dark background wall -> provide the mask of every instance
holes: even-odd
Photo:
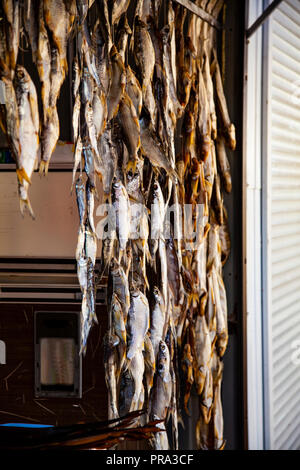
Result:
[[[82,398],[35,398],[34,393],[34,311],[58,311],[62,312],[75,311],[80,311],[80,305],[11,303],[0,303],[0,323],[1,339],[6,343],[6,364],[0,366],[0,423],[17,422],[48,424],[61,426],[82,422],[90,422],[107,419],[107,394],[104,375],[102,340],[106,330],[106,308],[102,306],[97,306],[97,316],[100,324],[91,329],[86,356],[82,359]]]
[[[224,85],[230,116],[236,127],[237,139],[237,146],[235,152],[228,151],[228,157],[230,162],[233,187],[231,195],[225,195],[224,200],[228,212],[231,242],[231,254],[224,268],[224,279],[226,288],[228,304],[229,328],[230,335],[228,347],[224,357],[224,372],[222,396],[223,400],[224,424],[224,437],[227,441],[226,449],[242,449],[244,444],[243,387],[243,352],[242,335],[243,315],[242,290],[243,286],[242,279],[242,152],[243,138],[242,134],[243,112],[243,64],[245,3],[238,0],[228,0],[226,12],[225,67],[225,81]]]

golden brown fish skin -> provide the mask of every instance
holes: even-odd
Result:
[[[214,210],[215,216],[217,221],[219,225],[223,225],[223,197],[221,193],[220,181],[220,177],[218,173],[215,176],[213,188],[212,197],[211,203]]]
[[[218,62],[216,51],[214,49],[214,74],[213,76],[215,85],[216,95],[216,106],[218,111],[219,121],[220,130],[225,139],[226,144],[231,150],[235,150],[236,146],[236,142],[235,127],[231,121],[229,116],[228,109],[223,87],[219,63]]]
[[[128,23],[126,13],[124,13],[121,19],[119,24],[117,42],[116,40],[117,45],[117,49],[122,58],[122,59],[125,64],[125,54],[127,49],[128,37],[128,36],[132,34],[132,31]]]
[[[98,19],[95,24],[94,29],[92,36],[92,46],[95,52],[95,65],[97,72],[101,85],[106,97],[107,97],[110,85],[111,79],[111,71],[109,57],[109,47],[108,40],[104,39],[102,29],[103,23]]]
[[[20,17],[20,11],[19,2],[12,0],[5,0],[3,4],[7,6],[7,10],[9,21],[9,25],[7,29],[7,45],[9,54],[10,62],[11,77],[13,78],[16,65],[17,61],[19,47],[20,27],[21,18]],[[12,12],[12,18],[10,17]]]
[[[123,14],[126,13],[127,10],[130,2],[130,0],[115,0],[113,3],[111,17],[111,24],[113,25],[118,22]]]
[[[25,0],[24,3],[23,17],[24,25],[30,43],[33,61],[36,62],[38,45],[38,41],[39,27],[38,22],[39,0]]]
[[[197,392],[200,396],[203,392],[205,385],[210,369],[212,351],[212,347],[209,332],[209,326],[207,323],[205,316],[197,315],[195,322],[195,327],[194,331],[195,337],[195,351],[193,351],[194,363],[194,372],[195,384],[197,388]]]
[[[184,132],[183,137],[183,141],[182,148],[184,163],[184,173],[186,172],[187,168],[191,163],[191,162],[196,156],[196,125],[193,113],[189,110],[187,108],[184,115],[183,126]]]
[[[62,66],[60,57],[59,52],[57,48],[51,48],[51,70],[50,75],[51,85],[49,99],[49,106],[51,110],[56,106],[58,98],[60,93],[61,87],[65,79],[66,69]]]
[[[70,15],[66,9],[64,2],[60,0],[43,0],[43,8],[44,20],[48,28],[51,33],[53,42],[58,51],[60,62],[62,68],[66,73],[67,67],[67,39],[72,27],[74,17]]]
[[[78,13],[79,18],[81,25],[85,20],[88,12],[89,6],[89,0],[76,0],[77,13]]]
[[[183,372],[184,372],[185,378],[185,382],[184,405],[184,409],[188,416],[190,416],[190,414],[188,408],[188,404],[190,396],[192,386],[194,382],[193,365],[194,361],[191,350],[191,347],[189,343],[186,343],[184,347],[181,363]]]
[[[40,174],[47,174],[51,157],[56,147],[57,142],[59,137],[59,123],[58,114],[56,108],[53,108],[51,114],[47,116],[46,121],[44,124],[43,130],[41,138],[41,147],[42,159],[40,163],[40,168],[39,170]]]
[[[146,91],[151,84],[154,69],[155,61],[155,54],[154,49],[150,35],[147,28],[147,26],[138,16],[135,18],[134,41],[134,55],[137,66],[138,66],[142,81],[142,87],[143,97],[145,97]]]
[[[73,135],[73,141],[76,146],[78,138],[82,139],[81,138],[79,132],[79,124],[80,126],[79,118],[80,114],[81,102],[79,93],[78,92],[75,98],[73,109],[72,121]]]
[[[205,85],[202,71],[199,61],[197,65],[198,71],[198,86],[199,106],[199,110],[197,126],[200,138],[201,146],[201,158],[204,162],[207,159],[211,150],[211,123],[209,107]]]
[[[222,180],[223,185],[225,190],[227,193],[231,193],[232,187],[232,183],[230,170],[230,166],[226,153],[226,151],[224,139],[222,136],[219,136],[216,141],[216,152],[218,164],[218,166]]]
[[[124,141],[129,153],[129,160],[127,166],[127,170],[132,169],[134,172],[138,156],[138,151],[140,147],[140,127],[138,119],[135,108],[130,98],[125,91],[120,101],[119,110],[118,114],[121,125],[123,132]]]
[[[47,31],[45,26],[43,14],[43,2],[41,1],[39,9],[39,22],[38,20],[39,28],[38,37],[37,58],[36,63],[41,84],[41,91],[43,114],[43,124],[46,125],[47,117],[49,113],[50,101],[50,89],[51,83],[50,79],[51,67],[51,51],[50,44]]]
[[[27,175],[21,164],[20,159],[21,150],[19,138],[19,128],[20,124],[19,119],[18,108],[16,94],[13,82],[10,77],[10,71],[2,61],[0,76],[5,88],[5,109],[3,113],[2,120],[3,131],[6,135],[10,149],[12,153],[12,156],[16,162],[16,171],[19,180],[21,184],[25,178],[30,184],[30,179]]]
[[[142,117],[139,122],[140,122],[141,148],[143,154],[151,161],[152,165],[159,167],[164,169],[171,178],[176,181],[177,177],[177,174],[164,151],[162,144],[157,137],[154,132],[149,125],[149,121],[144,117]]]
[[[219,236],[221,248],[221,258],[222,265],[223,267],[230,255],[231,243],[230,235],[228,221],[228,216],[227,211],[225,206],[223,206],[224,221],[219,230]]]
[[[126,92],[130,98],[131,99],[136,111],[137,117],[139,118],[142,108],[142,91],[139,83],[134,73],[129,65],[126,68]]]
[[[215,106],[213,82],[210,69],[210,65],[209,54],[206,49],[204,57],[203,72],[203,77],[206,89],[209,109],[210,113],[211,129],[211,135],[214,140],[217,138],[217,119]]]
[[[112,46],[110,53],[110,57],[112,66],[112,80],[109,92],[108,99],[108,122],[114,117],[115,117],[118,111],[120,101],[123,95],[125,90],[126,80],[126,72],[124,64],[122,59],[115,46]]]

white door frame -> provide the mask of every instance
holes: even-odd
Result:
[[[244,73],[244,107],[243,130],[243,246],[244,272],[244,341],[246,345],[245,350],[246,359],[244,363],[246,370],[246,377],[247,403],[245,409],[247,416],[248,448],[260,450],[264,448],[264,414],[263,399],[264,395],[263,384],[263,340],[262,307],[262,229],[261,221],[262,213],[261,203],[262,199],[261,169],[262,155],[262,117],[261,113],[262,93],[262,79],[263,75],[262,62],[262,28],[259,28],[245,44]],[[252,24],[263,11],[263,0],[246,0],[246,29]]]

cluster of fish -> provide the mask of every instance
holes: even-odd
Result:
[[[235,150],[235,129],[229,117],[217,53],[217,32],[212,26],[173,1],[149,0],[91,0],[25,0],[22,5],[17,1],[4,1],[1,12],[6,20],[0,23],[0,74],[6,88],[6,110],[1,120],[16,161],[21,205],[30,207],[27,193],[41,138],[41,172],[47,172],[51,155],[58,139],[59,127],[56,107],[59,91],[67,71],[66,50],[69,36],[76,45],[73,66],[73,111],[74,163],[72,188],[75,184],[80,222],[76,255],[79,284],[82,291],[81,352],[85,352],[90,329],[96,321],[96,286],[107,277],[108,328],[104,340],[104,363],[109,405],[109,418],[114,419],[143,408],[147,410],[141,421],[160,421],[161,430],[150,440],[154,449],[165,449],[178,447],[178,422],[182,421],[183,408],[189,415],[188,404],[193,385],[200,398],[200,415],[195,429],[198,449],[220,449],[224,448],[221,388],[224,355],[228,340],[226,294],[221,271],[231,251],[227,217],[222,191],[231,192],[231,179],[226,147]],[[19,17],[23,20],[41,82],[42,118],[39,126],[35,88],[26,70],[16,64],[19,36]],[[94,202],[97,197],[97,178],[102,181],[104,201],[108,207],[107,231],[103,231],[99,274],[95,275],[97,240],[94,222]],[[219,17],[225,0],[195,0],[196,4],[215,18]],[[165,427],[169,420],[172,424],[168,436]],[[183,376],[185,385],[183,395],[180,385]]]
[[[27,208],[34,219],[34,214],[28,195],[29,188],[33,171],[37,168],[40,155],[40,173],[47,173],[50,160],[59,138],[59,120],[56,106],[62,84],[67,72],[67,42],[74,24],[76,9],[76,1],[65,2],[58,0],[25,0],[21,2],[17,0],[5,0],[1,2],[0,13],[0,77],[5,87],[5,107],[1,111],[1,127],[7,137],[12,156],[16,162],[16,166],[21,214]],[[17,64],[20,46],[20,36],[25,33],[31,47],[32,59],[36,66],[40,81],[41,87],[42,115],[40,120],[37,95],[34,83],[25,68]]]
[[[92,45],[86,58],[86,76],[92,81],[94,93],[90,98],[93,111],[90,126],[86,118],[89,140],[94,156],[94,170],[102,181],[105,200],[113,207],[113,223],[102,242],[100,279],[108,271],[107,300],[109,320],[104,342],[104,358],[106,381],[109,394],[109,418],[115,418],[146,407],[149,420],[165,420],[162,431],[156,434],[151,443],[155,449],[169,449],[170,443],[164,427],[170,417],[172,446],[178,448],[178,423],[181,419],[181,407],[188,413],[189,397],[194,384],[200,400],[200,414],[196,429],[197,446],[201,449],[220,449],[224,448],[221,394],[222,360],[228,341],[226,293],[222,277],[222,268],[229,255],[230,247],[226,210],[223,204],[222,190],[231,191],[230,169],[225,148],[235,149],[235,129],[229,117],[216,50],[216,30],[175,3],[139,0],[136,4],[130,27],[126,16],[132,2],[118,1],[111,6],[104,1],[98,12],[99,18],[85,40]],[[212,0],[197,3],[217,19],[223,6],[223,1]],[[180,373],[185,379],[184,395],[180,396]],[[198,235],[191,239],[191,230]],[[192,213],[186,214],[185,207]]]

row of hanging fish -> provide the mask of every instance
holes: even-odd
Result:
[[[223,201],[223,191],[231,192],[231,180],[226,148],[235,149],[235,129],[229,117],[218,58],[215,29],[173,1],[147,0],[86,1],[74,0],[3,1],[0,26],[0,71],[6,92],[6,105],[0,119],[16,163],[21,211],[27,206],[33,215],[28,196],[32,173],[41,154],[40,173],[46,173],[59,136],[57,101],[67,70],[67,44],[72,41],[75,52],[72,70],[74,165],[71,186],[75,189],[79,218],[78,240],[76,255],[78,279],[82,294],[81,323],[81,352],[85,353],[91,328],[96,322],[96,288],[107,279],[108,329],[104,339],[103,352],[109,407],[108,414],[111,419],[145,408],[142,423],[160,420],[161,432],[156,433],[150,443],[154,449],[178,448],[178,425],[184,413],[189,414],[189,399],[193,386],[199,396],[200,414],[195,431],[198,449],[220,449],[224,448],[221,391],[223,359],[228,340],[226,293],[222,277],[222,268],[230,253],[227,213]],[[23,66],[17,65],[20,24],[27,35],[41,84],[41,115],[39,119],[35,86]],[[94,202],[107,206],[107,226],[99,245],[94,222]],[[196,0],[196,4],[218,19],[224,4],[223,0]],[[103,199],[97,194],[97,183],[102,182]],[[100,268],[96,270],[97,252],[101,247]],[[182,397],[180,384],[183,379],[185,384]]]
[[[67,42],[74,24],[76,9],[76,1],[66,2],[48,0],[6,0],[1,3],[0,12],[0,78],[5,88],[5,107],[1,109],[1,127],[6,137],[13,157],[16,163],[17,179],[21,213],[27,208],[34,219],[34,212],[31,206],[29,196],[32,174],[37,167],[40,158],[40,173],[47,173],[50,160],[59,138],[59,120],[57,110],[57,101],[59,97],[61,87],[67,72]],[[26,69],[20,63],[20,41],[21,35],[26,37],[31,47],[32,59],[36,66],[41,86],[41,114],[39,117],[39,105],[35,86]]]

